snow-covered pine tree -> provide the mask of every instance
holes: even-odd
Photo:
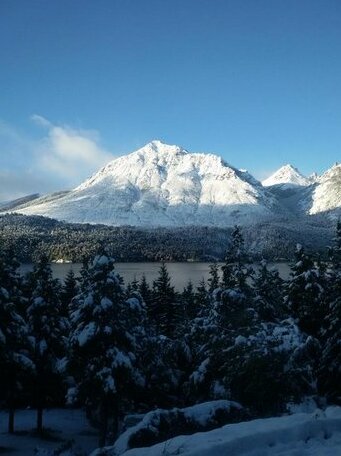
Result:
[[[231,398],[250,408],[255,415],[271,414],[285,412],[286,404],[291,401],[299,403],[304,396],[317,394],[315,370],[319,352],[319,345],[316,339],[300,331],[292,318],[280,322],[260,323],[253,325],[245,331],[240,330],[241,334],[235,336],[233,342],[228,348],[221,359],[221,365],[218,364],[219,384],[224,386]]]
[[[181,296],[182,304],[184,308],[185,320],[189,321],[189,320],[193,319],[197,315],[198,309],[196,297],[194,290],[193,284],[190,280],[187,285],[184,289]]]
[[[218,263],[212,263],[210,266],[209,272],[208,285],[209,285],[208,290],[211,293],[216,289],[219,287],[219,281],[220,283],[219,274],[219,268],[217,264]]]
[[[25,385],[28,376],[34,372],[34,366],[28,355],[28,329],[25,321],[19,312],[20,304],[23,304],[23,298],[20,288],[20,278],[16,271],[19,265],[13,257],[11,252],[0,253],[0,373],[0,399],[9,410],[8,430],[9,434],[14,432],[14,414],[18,399]]]
[[[296,248],[295,257],[295,263],[291,269],[291,275],[287,285],[287,294],[285,301],[290,314],[295,317],[301,330],[314,337],[318,336],[326,313],[326,296],[325,292],[326,282],[326,277],[323,265],[320,263],[315,263],[310,255],[306,254],[302,246],[299,243]]]
[[[253,270],[247,266],[246,262],[247,258],[244,247],[244,240],[240,229],[237,225],[232,232],[232,242],[226,256],[226,261],[222,268],[223,275],[220,288],[214,291],[211,298],[212,304],[210,311],[210,319],[219,326],[225,329],[230,329],[252,324],[254,317],[254,291],[248,281],[253,274]]]
[[[87,289],[88,285],[89,275],[89,270],[90,264],[89,266],[90,261],[88,257],[84,257],[82,262],[82,266],[80,272],[80,282],[79,280],[80,291],[82,291],[82,292]]]
[[[136,275],[135,275],[131,283],[131,286],[132,292],[137,292],[139,287],[139,283],[136,277]]]
[[[151,290],[146,278],[145,274],[143,274],[139,284],[138,286],[138,290],[146,305],[148,309],[148,307],[150,303],[151,297]]]
[[[331,261],[328,272],[328,290],[327,297],[328,303],[326,316],[320,337],[322,345],[322,354],[319,369],[319,384],[321,393],[327,396],[329,402],[334,403],[341,404],[341,221],[337,221],[336,234],[333,247],[331,251]]]
[[[285,410],[285,404],[291,400],[298,400],[307,394],[316,394],[314,371],[318,354],[318,342],[300,331],[293,319],[281,321],[263,321],[255,308],[257,300],[252,299],[252,293],[248,297],[237,289],[218,289],[213,293],[207,315],[197,318],[191,329],[189,336],[194,368],[189,378],[189,394],[191,399],[203,401],[221,398],[235,400],[251,408],[256,415],[281,412]]]
[[[273,321],[278,317],[283,317],[283,287],[284,283],[279,274],[278,270],[274,269],[269,269],[265,260],[261,260],[259,267],[260,266],[253,278],[253,286],[255,294],[254,303],[255,301],[255,308],[259,315],[262,321]]]
[[[76,388],[70,391],[70,398],[74,393],[80,402],[86,406],[90,416],[97,413],[100,424],[100,446],[105,445],[109,431],[109,423],[112,423],[111,432],[114,436],[117,432],[119,416],[123,411],[125,403],[134,398],[135,389],[144,387],[144,380],[137,366],[137,360],[144,335],[144,327],[145,313],[144,304],[137,294],[130,298],[126,299],[126,291],[123,286],[121,277],[114,271],[114,260],[103,253],[95,257],[87,273],[86,286],[82,287],[82,292],[73,301],[73,310],[70,317],[71,321],[70,348],[70,371],[76,380]]]
[[[46,256],[42,256],[30,274],[29,281],[31,288],[31,293],[29,305],[27,309],[27,319],[29,330],[30,338],[32,342],[32,361],[34,362],[36,371],[32,388],[32,398],[34,405],[37,410],[37,430],[40,434],[43,430],[43,409],[52,402],[59,400],[62,395],[62,380],[63,376],[61,369],[66,352],[66,344],[69,325],[67,319],[62,315],[61,310],[60,292],[61,288],[59,281],[53,278],[51,268]]]
[[[134,277],[132,281],[127,284],[126,288],[126,292],[127,296],[129,296],[134,293],[138,292],[139,288],[139,283],[136,277],[136,275],[134,275]]]
[[[248,289],[247,281],[251,276],[253,272],[251,268],[247,266],[247,256],[245,251],[244,240],[241,230],[239,226],[235,226],[231,236],[231,242],[226,254],[224,265],[222,267],[222,286],[224,289],[235,288],[244,289],[244,290]]]

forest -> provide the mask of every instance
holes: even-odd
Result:
[[[19,214],[0,215],[0,241],[4,248],[12,249],[20,262],[29,263],[36,262],[43,253],[51,260],[66,259],[80,264],[84,259],[95,256],[101,247],[105,247],[117,261],[123,262],[168,261],[184,261],[188,260],[207,261],[224,261],[226,249],[231,239],[232,227],[223,228],[194,226],[174,228],[154,228],[146,229],[127,226],[113,226],[67,223],[40,216],[27,216]],[[277,222],[265,222],[243,227],[245,249],[253,260],[265,258],[269,261],[292,260],[295,254],[295,244],[300,243],[307,250],[324,254],[333,237],[334,222],[327,216],[312,216],[300,220],[284,219]]]
[[[242,231],[238,226],[232,230],[231,241],[227,247],[221,272],[216,262],[211,264],[209,280],[195,289],[190,281],[181,294],[175,291],[165,264],[160,268],[159,275],[150,288],[146,277],[125,285],[107,246],[101,245],[93,258],[85,261],[79,279],[71,270],[63,283],[53,278],[48,257],[42,254],[37,260],[33,271],[22,277],[18,272],[19,263],[14,251],[2,245],[0,260],[0,406],[8,412],[8,433],[15,433],[15,410],[29,406],[37,410],[35,427],[37,434],[44,434],[44,409],[54,407],[83,407],[91,423],[98,428],[100,446],[111,443],[117,438],[123,418],[130,413],[145,413],[157,409],[172,410],[172,426],[159,419],[160,435],[152,436],[146,431],[129,444],[160,441],[182,426],[182,415],[176,409],[219,399],[229,400],[234,406],[219,422],[232,422],[283,414],[290,402],[299,403],[309,396],[321,405],[341,403],[341,223],[338,221],[333,243],[323,257],[309,253],[300,244],[295,247],[295,259],[289,279],[285,281],[261,259],[257,272],[250,267]]]

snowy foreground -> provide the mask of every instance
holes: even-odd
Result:
[[[324,411],[318,410],[313,413],[298,413],[293,415],[276,418],[262,419],[228,425],[218,429],[208,432],[197,433],[189,436],[180,436],[148,448],[137,448],[122,453],[126,456],[156,456],[160,455],[208,456],[233,455],[264,456],[303,456],[307,455],[322,456],[334,456],[341,455],[341,407],[331,407]],[[50,429],[50,440],[41,440],[33,436],[30,432],[34,411],[26,410],[17,413],[17,435],[11,436],[5,433],[6,420],[7,416],[4,412],[0,412],[0,455],[28,455],[51,456],[56,454],[54,450],[60,448],[63,442],[73,439],[78,450],[77,454],[91,454],[97,443],[97,434],[88,424],[83,413],[78,410],[55,410],[47,411],[45,415],[46,427]],[[111,447],[101,451],[97,450],[92,454],[113,456],[117,454]],[[67,451],[60,453],[62,456],[70,456],[74,454]]]
[[[157,456],[161,455],[208,456],[236,455],[263,456],[271,455],[294,456],[314,455],[319,456],[334,456],[341,455],[341,407],[331,407],[324,411],[318,410],[313,413],[298,413],[293,415],[276,418],[262,419],[228,425],[209,432],[198,433],[190,436],[180,436],[148,448],[138,448],[129,450],[123,454],[126,456]],[[114,456],[115,453],[108,448],[105,452],[95,452],[93,456],[106,455]]]
[[[32,429],[34,427],[36,414],[35,410],[27,410],[17,411],[15,419],[16,435],[8,435],[6,431],[7,421],[7,414],[1,410],[0,414],[0,455],[27,456],[36,455],[43,456],[52,456],[54,450],[58,450],[61,446],[72,439],[76,448],[80,449],[80,454],[88,454],[97,447],[98,441],[98,434],[96,430],[90,426],[84,414],[81,410],[69,409],[56,409],[44,411],[44,425],[47,430],[47,435],[45,439],[41,439],[35,436]],[[69,453],[62,453],[65,456]]]

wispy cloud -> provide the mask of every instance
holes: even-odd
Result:
[[[47,130],[47,136],[42,139],[37,146],[36,154],[37,156],[37,164],[41,169],[58,174],[63,178],[68,178],[72,184],[78,184],[79,180],[85,178],[93,171],[102,166],[114,157],[100,145],[100,139],[98,133],[93,131],[75,129],[68,126],[61,126],[55,125],[43,117],[38,115],[33,115],[31,119],[40,126]]]
[[[41,129],[42,134],[39,140],[26,136],[10,125],[0,120],[0,201],[22,196],[29,193],[46,193],[52,191],[70,188],[76,186],[106,163],[115,157],[101,146],[99,132],[89,130],[77,129],[67,125],[57,125],[40,115],[35,114],[31,116],[31,121]]]

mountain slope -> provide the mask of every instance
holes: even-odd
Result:
[[[71,222],[88,223],[100,223],[112,225],[158,226],[209,225],[226,226],[238,223],[244,224],[273,217],[279,212],[279,206],[275,197],[270,193],[257,181],[245,171],[240,171],[225,163],[220,157],[210,154],[189,153],[181,147],[168,145],[158,141],[153,141],[142,148],[126,156],[120,157],[109,163],[98,172],[71,192],[62,194],[58,197],[39,199],[30,204],[16,209],[17,212],[32,215],[42,215]]]
[[[17,207],[25,205],[27,203],[29,203],[34,200],[39,198],[39,194],[32,194],[17,199],[1,203],[0,204],[0,210],[3,211],[8,211]]]
[[[335,164],[318,179],[318,184],[312,188],[311,202],[308,208],[309,214],[316,214],[328,211],[336,211],[336,214],[341,215],[341,164]]]

